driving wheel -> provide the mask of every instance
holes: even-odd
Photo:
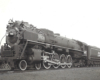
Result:
[[[67,66],[69,68],[73,67],[72,66],[72,57],[69,55],[67,55],[66,58],[67,59],[66,62],[69,63]]]
[[[47,62],[43,61],[43,67],[46,69],[50,69],[51,67],[51,65]]]
[[[66,63],[66,56],[63,54],[61,54],[60,57],[60,62],[62,63]],[[67,66],[65,65],[61,65],[61,68],[65,68]]]

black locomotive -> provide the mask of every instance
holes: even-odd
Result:
[[[18,68],[23,71],[27,69],[28,68],[34,68],[34,67],[38,70],[42,68],[40,67],[44,67],[45,69],[49,69],[51,66],[55,68],[56,69],[60,67],[63,68],[67,68],[65,67],[71,68],[72,66],[76,66],[80,67],[94,65],[100,65],[100,49],[95,47],[90,46],[85,43],[73,39],[69,39],[65,37],[60,36],[60,34],[56,34],[52,31],[45,29],[38,29],[31,24],[30,24],[27,22],[20,21],[16,21],[14,22],[12,21],[8,23],[6,33],[6,42],[5,44],[1,46],[1,57],[0,64],[1,62],[1,67],[9,69],[13,69]]]

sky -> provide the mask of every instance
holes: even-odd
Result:
[[[9,20],[13,18],[14,21],[17,20],[29,22],[31,24],[32,24],[38,28],[45,28],[51,30],[55,33],[59,33],[60,35],[71,39],[75,39],[86,43],[90,45],[100,47],[100,0],[0,0],[0,39],[3,37],[6,31],[6,26]],[[3,39],[2,44],[5,42],[5,39]]]

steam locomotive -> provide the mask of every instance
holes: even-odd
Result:
[[[35,27],[27,22],[19,21],[15,21],[11,20],[8,24],[6,28],[7,28],[6,33],[6,43],[3,43],[5,44],[1,46],[1,52],[0,65],[2,68],[11,69],[9,70],[18,68],[23,71],[24,71],[29,68],[35,68],[38,70],[40,70],[42,67],[46,69],[50,69],[52,67],[56,69],[60,67],[62,68],[66,68],[66,67],[70,68],[73,66],[81,67],[86,66],[100,65],[100,48],[95,47],[87,45],[86,43],[81,42],[77,40],[71,39],[69,39],[65,37],[60,36],[60,34],[57,34],[52,31],[51,31],[47,29],[39,29]]]

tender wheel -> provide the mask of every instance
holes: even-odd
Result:
[[[66,63],[66,58],[64,54],[61,54],[60,57],[60,62],[62,63]],[[65,65],[61,65],[61,68],[65,68],[67,66]]]
[[[66,60],[67,63],[70,63],[66,66],[69,68],[73,67],[72,66],[72,57],[69,55],[67,55]]]
[[[27,68],[27,62],[25,60],[21,60],[19,63],[19,65],[18,65],[20,70],[23,71],[25,71]]]
[[[42,69],[41,68],[41,63],[35,63],[35,68],[38,70]]]
[[[51,67],[51,65],[47,62],[43,61],[43,67],[46,69],[50,69]]]

